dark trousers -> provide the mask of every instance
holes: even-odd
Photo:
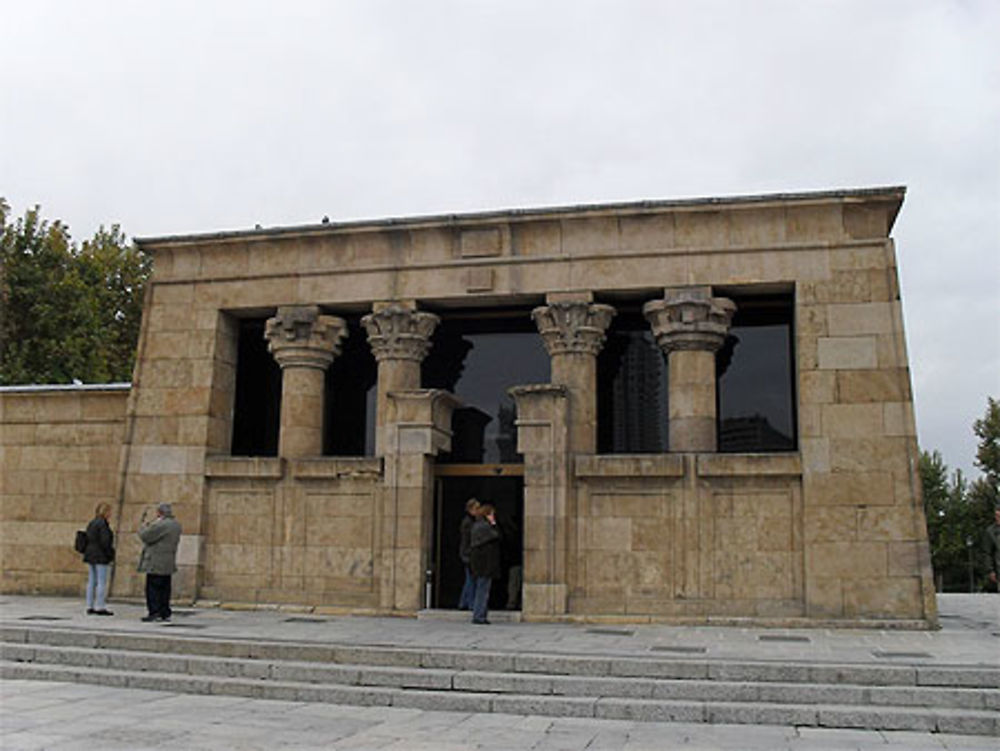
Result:
[[[488,604],[492,581],[490,577],[479,576],[475,578],[475,588],[473,606],[473,622],[479,624],[487,621]]]
[[[473,605],[475,589],[475,579],[472,575],[470,570],[468,564],[465,564],[465,578],[463,587],[461,591],[458,608],[462,610],[470,610]]]
[[[172,612],[170,607],[171,589],[171,575],[150,574],[146,575],[146,586],[145,590],[148,615],[156,617],[169,618]]]

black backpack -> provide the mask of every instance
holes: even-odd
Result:
[[[74,546],[75,551],[82,554],[86,550],[88,539],[86,531],[82,530],[78,530],[75,535]]]

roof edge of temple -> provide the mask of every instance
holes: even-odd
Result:
[[[906,186],[898,185],[877,187],[677,199],[646,200],[476,211],[462,213],[418,215],[297,225],[134,238],[138,244],[146,247],[246,239],[264,239],[283,236],[321,235],[335,232],[427,227],[472,225],[500,221],[527,221],[549,217],[591,216],[609,213],[633,214],[661,210],[713,207],[737,208],[743,205],[765,205],[771,203],[827,203],[890,202],[894,204],[889,213],[887,230],[891,231],[905,196]]]

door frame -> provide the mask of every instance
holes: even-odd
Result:
[[[442,565],[441,556],[442,547],[441,540],[441,529],[443,510],[443,484],[440,480],[447,477],[482,477],[487,478],[510,477],[524,477],[524,463],[466,463],[444,464],[436,463],[434,470],[434,498],[430,557],[432,561],[431,602],[436,602],[440,597]],[[522,536],[521,544],[523,547],[523,517],[518,526]],[[452,609],[435,606],[435,609]]]

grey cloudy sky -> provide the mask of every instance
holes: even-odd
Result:
[[[1000,3],[993,0],[585,1],[410,2],[100,1],[0,0],[0,190],[17,214],[38,203],[47,217],[66,220],[79,241],[103,224],[119,223],[130,236],[149,236],[338,220],[639,199],[660,199],[905,184],[909,193],[895,228],[921,445],[941,450],[948,464],[971,473],[975,442],[970,426],[1000,390]]]

